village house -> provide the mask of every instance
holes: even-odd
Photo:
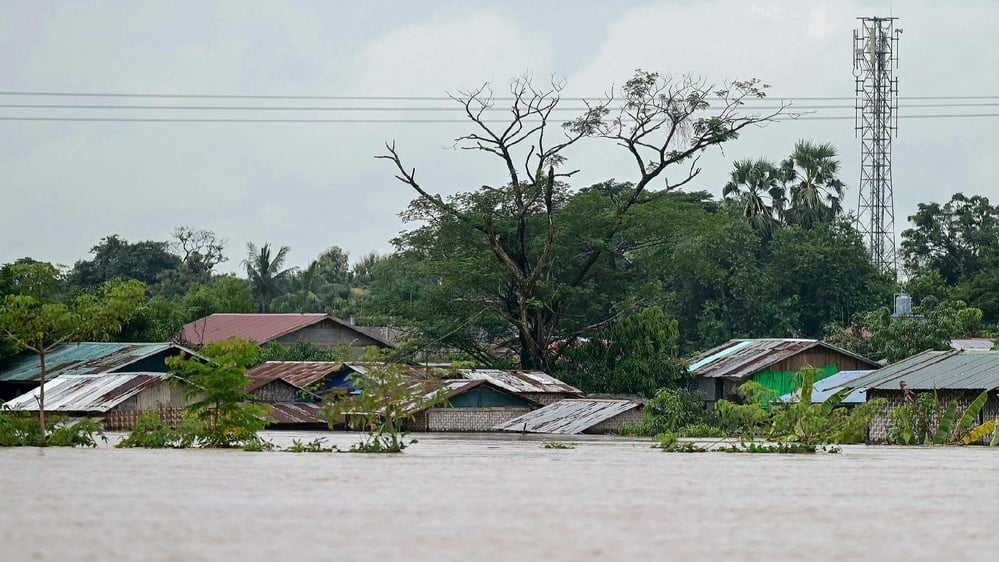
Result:
[[[567,399],[549,405],[496,425],[493,429],[499,431],[572,435],[581,433],[598,434],[619,433],[622,424],[636,424],[641,421],[643,404],[639,401],[603,399]]]
[[[415,382],[414,387],[419,388],[425,398],[440,392],[447,396],[443,402],[432,407],[411,412],[413,419],[405,423],[409,431],[452,432],[475,432],[492,431],[493,426],[517,417],[539,407],[539,404],[501,388],[486,380],[427,380]]]
[[[841,371],[814,383],[811,398],[812,404],[820,404],[830,397],[845,388],[854,388],[854,381],[874,371],[871,370],[861,370],[857,371]],[[858,405],[866,402],[866,393],[861,390],[855,389],[839,402],[839,405],[849,407]],[[796,402],[800,400],[800,389],[782,396],[778,400],[785,403]]]
[[[298,314],[216,313],[189,323],[182,328],[181,336],[184,341],[194,346],[199,346],[232,338],[238,338],[255,342],[262,345],[272,342],[288,345],[303,341],[316,347],[326,349],[341,346],[349,346],[359,358],[367,347],[392,348],[392,344],[383,338],[374,330],[368,330],[327,314],[318,313]]]
[[[867,401],[883,397],[888,402],[870,424],[868,439],[870,443],[883,443],[887,441],[887,429],[891,410],[905,404],[906,393],[918,394],[925,392],[935,393],[940,404],[947,405],[952,399],[958,403],[957,416],[961,416],[970,403],[984,391],[989,391],[988,400],[980,413],[976,424],[999,416],[999,397],[996,390],[999,385],[999,351],[950,350],[946,351],[926,351],[875,371],[853,381],[851,387],[866,393]]]
[[[79,417],[103,417],[103,424],[106,430],[130,430],[141,413],[147,410],[156,411],[166,422],[175,424],[180,421],[181,410],[192,402],[185,395],[180,384],[168,384],[169,374],[156,372],[136,372],[132,373],[66,374],[46,381],[44,386],[45,396],[45,411]],[[42,389],[38,387],[5,403],[10,408],[37,412],[39,408],[38,398]]]
[[[194,356],[194,352],[184,347],[171,343],[119,343],[85,342],[62,344],[46,354],[46,379],[50,380],[65,375],[84,375],[129,372],[167,372],[166,359],[183,354]],[[9,400],[38,387],[41,379],[41,370],[38,356],[33,353],[22,353],[0,365],[0,400]]]
[[[736,389],[745,382],[752,380],[774,391],[776,397],[794,392],[796,385],[793,374],[806,366],[816,367],[820,372],[816,379],[820,380],[841,371],[854,370],[877,369],[881,365],[849,351],[818,340],[806,339],[735,339],[691,358],[688,364],[688,371],[696,380],[698,388],[709,408],[719,399],[733,399],[737,397]]]

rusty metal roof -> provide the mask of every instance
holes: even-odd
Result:
[[[542,371],[502,370],[486,369],[458,369],[458,375],[469,380],[485,380],[502,389],[516,393],[552,393],[569,394],[579,396],[583,395],[582,391]]]
[[[106,412],[144,390],[163,383],[171,376],[166,373],[129,373],[125,374],[65,375],[46,381],[45,386],[45,411],[82,412]],[[41,386],[6,403],[9,407],[33,411],[38,411],[38,398]]]
[[[985,351],[951,350],[949,351],[926,351],[875,371],[851,382],[850,387],[861,389],[900,390],[899,382],[904,380],[908,389],[916,391],[923,390],[950,389],[985,390],[999,387],[999,352]]]
[[[338,362],[312,362],[290,361],[269,361],[248,370],[247,375],[251,380],[262,381],[257,387],[279,378],[299,388],[304,388],[329,375],[345,369],[345,364]]]
[[[626,400],[581,399],[566,399],[528,413],[493,427],[494,430],[536,433],[565,434],[579,434],[600,423],[620,414],[642,406],[641,402]]]
[[[182,330],[182,336],[184,340],[196,345],[202,345],[235,337],[263,344],[309,326],[328,320],[376,341],[387,347],[393,346],[377,334],[363,330],[345,321],[327,314],[319,313],[293,314],[266,313],[217,313],[196,320],[185,325]]]
[[[120,372],[130,365],[164,351],[175,350],[178,354],[183,352],[189,355],[196,355],[193,351],[172,343],[113,343],[85,342],[63,344],[46,355],[46,378],[51,379],[66,375],[78,375]],[[0,367],[0,382],[39,381],[41,375],[38,356],[32,353],[20,355],[8,364]]]
[[[325,423],[317,417],[322,406],[318,404],[305,402],[283,402],[279,403],[268,404],[270,407],[267,417],[272,423],[285,424],[308,424]]]
[[[711,378],[722,377],[740,379],[748,377],[797,354],[815,348],[822,348],[851,357],[867,364],[872,368],[878,368],[878,364],[849,351],[818,340],[806,339],[735,339],[692,358],[688,364],[688,370],[692,375]]]

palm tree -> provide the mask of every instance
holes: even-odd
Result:
[[[754,161],[747,159],[734,162],[734,168],[730,175],[730,181],[723,187],[723,195],[726,199],[738,201],[742,208],[742,214],[753,226],[765,236],[769,237],[776,226],[782,223],[785,203],[785,194],[780,170],[772,163],[764,159]]]
[[[243,262],[257,302],[259,312],[270,312],[273,299],[281,293],[287,279],[295,268],[281,269],[290,248],[283,245],[272,258],[270,244],[265,244],[258,249],[253,243],[247,243],[247,257]]]
[[[807,228],[819,223],[832,220],[842,212],[842,200],[845,190],[845,184],[838,179],[839,163],[835,149],[832,144],[814,144],[808,141],[802,140],[797,142],[790,157],[782,163],[781,168],[785,180],[789,185],[790,204],[789,213],[793,221]]]

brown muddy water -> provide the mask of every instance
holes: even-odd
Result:
[[[179,560],[794,560],[994,560],[999,549],[999,450],[986,448],[930,448],[846,447],[841,454],[794,455],[668,454],[650,449],[647,441],[586,437],[573,439],[575,449],[544,449],[540,437],[427,435],[401,455],[256,453],[202,450],[0,449],[0,560]],[[321,435],[346,448],[353,437],[347,434],[268,432],[267,437],[280,445]]]

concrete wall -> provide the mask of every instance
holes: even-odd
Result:
[[[317,347],[326,348],[344,345],[359,349],[362,349],[369,346],[384,347],[384,345],[366,335],[331,321],[324,321],[314,325],[292,332],[275,340],[284,345],[291,345],[303,340]]]
[[[549,392],[545,393],[534,393],[526,392],[524,393],[517,393],[521,396],[545,406],[565,399],[578,398],[578,396],[574,394],[562,393],[553,393]]]

